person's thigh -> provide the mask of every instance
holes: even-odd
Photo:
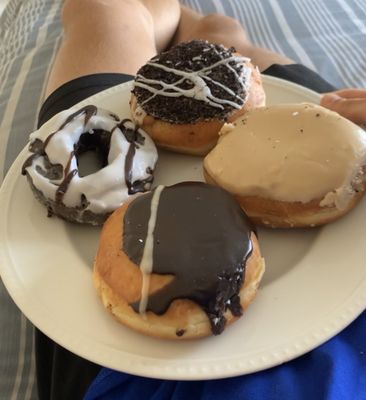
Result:
[[[46,96],[64,83],[81,76],[97,73],[116,72],[131,74],[135,74],[140,66],[156,54],[154,26],[151,14],[141,2],[136,0],[110,0],[106,1],[90,0],[66,0],[63,8],[62,19],[64,30],[64,37],[51,70],[46,90]]]

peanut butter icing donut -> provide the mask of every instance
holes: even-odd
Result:
[[[152,192],[137,197],[114,212],[108,219],[103,227],[93,273],[95,285],[105,307],[123,324],[148,335],[172,339],[188,339],[221,333],[226,326],[241,316],[243,311],[254,298],[264,270],[264,264],[252,225],[239,205],[230,194],[219,188],[197,182],[187,182],[168,187],[159,186]]]
[[[234,124],[223,129],[218,145],[204,158],[204,171],[207,182],[221,186],[236,196],[245,211],[255,222],[274,227],[303,227],[321,225],[337,219],[352,209],[365,193],[366,135],[364,130],[338,114],[316,105],[308,104],[296,104],[294,105],[280,105],[258,109],[250,112],[236,120]]]
[[[225,121],[231,121],[248,110],[264,105],[265,96],[259,71],[251,64],[249,59],[236,53],[234,48],[228,49],[221,45],[213,44],[200,40],[196,40],[179,44],[153,58],[139,70],[136,76],[132,93],[131,104],[133,119],[152,137],[156,144],[169,150],[193,154],[206,154],[217,143],[218,133]]]
[[[31,134],[28,155],[21,172],[27,177],[36,198],[47,207],[49,216],[55,215],[69,221],[98,225],[103,223],[108,215],[135,194],[149,189],[153,179],[153,173],[157,159],[157,152],[154,144],[150,137],[129,120],[120,121],[118,117],[108,111],[98,108],[92,104],[82,108],[66,110],[57,115],[37,131]],[[99,155],[101,166],[96,172],[82,176],[79,172],[79,156],[87,151],[96,151]]]

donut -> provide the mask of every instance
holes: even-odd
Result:
[[[250,218],[256,223],[273,227],[311,227],[326,224],[339,218],[351,210],[364,195],[365,183],[366,148],[366,134],[361,128],[336,113],[314,104],[284,104],[254,110],[249,112],[224,129],[217,146],[204,158],[204,174],[207,182],[222,187],[234,195]]]
[[[233,120],[246,111],[265,104],[265,96],[259,71],[251,63],[249,59],[235,52],[234,48],[228,49],[221,45],[213,44],[200,40],[195,40],[176,45],[169,50],[154,57],[139,70],[135,78],[130,102],[133,120],[141,126],[153,139],[158,146],[173,151],[197,155],[206,154],[217,143],[218,133],[224,123]]]
[[[254,298],[264,270],[264,263],[253,226],[234,198],[224,190],[199,182],[184,182],[170,187],[159,186],[152,192],[146,193],[126,203],[112,214],[103,226],[93,271],[93,279],[104,306],[119,322],[146,335],[167,339],[190,339],[222,333],[225,327],[240,317],[245,309]]]
[[[157,159],[157,152],[153,141],[130,120],[120,121],[118,117],[110,112],[92,105],[88,105],[79,109],[69,109],[58,114],[31,135],[27,158],[22,167],[22,174],[26,176],[36,198],[47,207],[49,216],[55,215],[68,221],[98,225],[102,224],[110,213],[119,207],[132,196],[149,189],[153,180],[153,173]],[[96,172],[82,174],[79,170],[80,156],[88,151],[97,153],[101,166]]]

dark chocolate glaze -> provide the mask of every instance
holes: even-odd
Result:
[[[31,142],[29,146],[29,150],[34,153],[42,153],[44,150],[44,146],[43,141],[37,138],[32,142]]]
[[[176,331],[176,336],[180,337],[184,335],[185,334],[185,330],[184,329],[180,329]]]
[[[228,308],[236,316],[242,315],[242,308],[240,304],[239,292],[244,280],[246,261],[252,251],[251,234],[254,228],[245,214],[230,194],[220,188],[197,182],[187,182],[164,188],[160,196],[154,233],[153,264],[153,273],[174,275],[173,281],[148,299],[147,309],[159,315],[164,313],[174,299],[190,299],[200,305],[207,314],[214,334],[220,334],[225,327],[224,313]],[[128,207],[124,219],[123,250],[135,264],[140,265],[146,238],[152,197],[153,193],[148,193],[135,199]],[[138,312],[138,302],[130,305]]]
[[[179,124],[184,124],[212,118],[224,120],[234,111],[234,107],[230,105],[224,105],[223,109],[211,106],[203,101],[188,97],[169,97],[158,95],[152,97],[152,93],[145,89],[135,86],[133,91],[139,105],[150,98],[142,107],[145,112],[155,118],[168,122]],[[198,71],[219,61],[231,57],[236,50],[233,48],[227,49],[221,45],[213,44],[200,40],[195,40],[190,42],[178,44],[169,50],[154,57],[151,61],[173,68],[184,71]],[[230,66],[233,70],[229,69],[224,64],[212,68],[209,74],[210,78],[228,87],[241,98],[241,102],[233,96],[209,80],[205,80],[213,95],[220,98],[232,101],[240,105],[244,104],[246,94],[234,71],[240,76],[244,67],[242,62],[231,61]],[[171,84],[176,82],[182,77],[147,64],[137,72],[136,81],[139,82],[139,74],[146,78],[158,80]],[[192,82],[186,80],[178,86],[185,89],[193,88]],[[154,87],[161,89],[160,84]]]
[[[56,203],[63,203],[63,198],[73,177],[77,174],[77,170],[75,169],[74,169],[66,175],[64,179],[57,189],[55,197]]]
[[[124,119],[119,126],[126,139],[130,143],[129,148],[126,155],[125,164],[125,180],[128,190],[128,194],[132,195],[139,192],[146,192],[146,185],[153,181],[153,171],[150,172],[152,176],[150,176],[144,180],[139,180],[133,181],[132,178],[133,162],[136,150],[139,145],[144,145],[145,139],[143,135],[139,131],[137,127],[133,129],[126,126],[126,122],[127,123],[132,121],[128,119]]]
[[[86,105],[75,112],[69,116],[61,126],[58,130],[61,130],[78,116],[82,114],[84,114],[84,125],[85,127],[92,117],[93,116],[97,114],[97,107],[94,105]]]

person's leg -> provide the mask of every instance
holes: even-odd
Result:
[[[149,11],[153,19],[154,26],[155,40],[157,52],[160,52],[168,48],[176,31],[180,19],[181,7],[179,0],[140,0]]]
[[[252,44],[248,38],[243,28],[237,20],[220,14],[212,14],[204,16],[182,5],[181,10],[181,18],[175,35],[173,40],[173,44],[194,39],[202,39],[211,42],[221,44],[227,47],[233,47],[242,55],[250,58],[253,64],[257,66],[262,71],[266,69],[273,64],[280,64],[285,65],[294,63],[294,61],[286,57],[266,49],[260,48]]]
[[[103,72],[135,74],[142,65],[170,42],[178,24],[180,15],[179,0],[66,0],[63,9],[62,19],[64,30],[64,37],[49,76],[46,92],[46,96],[64,83],[81,76]]]
[[[333,90],[335,88],[322,78],[315,72],[304,66],[296,63],[287,57],[266,49],[258,47],[252,44],[247,36],[245,31],[238,21],[232,18],[218,14],[213,14],[204,16],[186,7],[182,6],[180,22],[172,42],[173,44],[194,39],[203,39],[215,43],[222,44],[226,47],[233,47],[242,55],[250,58],[253,64],[258,67],[261,72],[267,75],[270,75],[294,82],[319,92],[325,92]]]

